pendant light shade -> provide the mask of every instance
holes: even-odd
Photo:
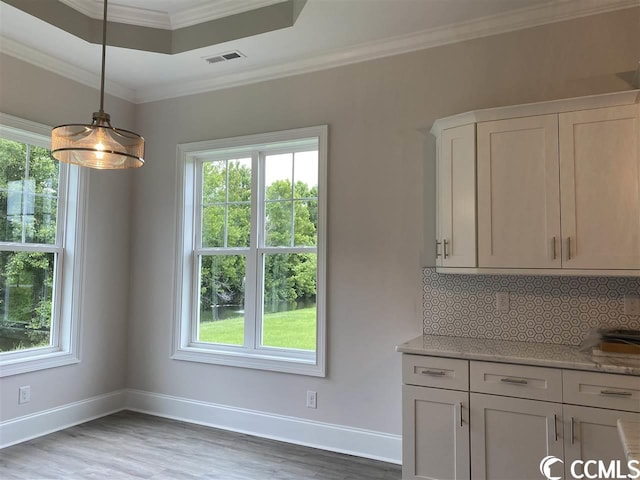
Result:
[[[136,168],[144,165],[144,138],[133,132],[113,127],[110,122],[110,115],[103,111],[106,47],[107,7],[107,0],[104,1],[101,90],[100,103],[100,110],[93,113],[93,120],[91,124],[68,124],[55,127],[52,131],[52,140],[51,153],[56,160],[91,168],[100,169],[115,169]]]
[[[74,124],[57,126],[52,131],[52,154],[55,159],[64,162],[97,169],[120,169],[141,167],[144,163],[144,139],[136,133],[130,131],[111,127],[108,114],[94,112],[92,125]]]

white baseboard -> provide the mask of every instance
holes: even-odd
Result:
[[[124,389],[73,403],[5,421],[0,423],[0,449],[82,423],[114,413],[123,409],[126,397]]]
[[[401,436],[286,416],[245,409],[137,390],[120,390],[114,392],[9,420],[0,423],[0,449],[120,411],[125,409],[256,436],[398,464],[401,464]]]
[[[125,403],[126,409],[149,414],[261,437],[332,451],[399,464],[401,463],[401,436],[303,419],[232,407],[143,391],[135,390],[127,390]]]

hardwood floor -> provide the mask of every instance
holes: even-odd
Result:
[[[0,478],[4,480],[25,479],[99,479],[122,480],[139,479],[162,480],[198,479],[231,480],[395,480],[401,479],[401,466],[294,445],[132,412],[120,412],[115,414],[4,449],[0,451]]]

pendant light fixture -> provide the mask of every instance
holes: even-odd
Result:
[[[93,120],[91,124],[68,124],[55,127],[52,131],[52,156],[59,161],[97,169],[120,169],[141,167],[144,163],[144,138],[133,132],[112,127],[110,121],[110,115],[104,112],[104,95],[107,21],[107,0],[104,0],[102,51],[102,66],[100,100],[100,111],[93,113]]]

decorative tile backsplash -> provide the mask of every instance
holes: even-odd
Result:
[[[640,318],[624,315],[624,295],[640,296],[640,277],[574,277],[437,274],[434,268],[425,268],[423,290],[424,334],[509,340],[574,345],[579,345],[589,328],[621,326],[625,328],[640,329]],[[497,312],[495,294],[499,292],[509,293],[510,307],[509,312]]]

